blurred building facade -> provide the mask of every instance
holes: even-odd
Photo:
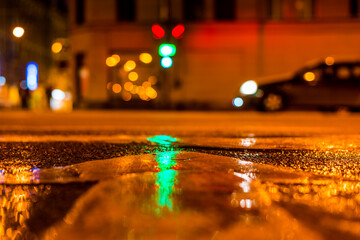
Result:
[[[107,103],[121,107],[131,106],[142,101],[154,107],[191,108],[211,108],[222,109],[231,108],[231,102],[242,82],[253,78],[296,70],[309,60],[331,56],[349,56],[360,55],[360,0],[172,0],[73,0],[69,4],[70,16],[71,71],[77,102],[90,104]],[[154,24],[159,24],[167,30],[166,39],[172,27],[179,23],[186,25],[182,40],[169,39],[178,47],[173,66],[164,70],[160,65],[160,59],[157,52],[159,44],[163,41],[154,38],[150,28]],[[145,64],[139,60],[140,53],[150,53],[153,62]],[[137,68],[126,71],[128,61],[134,61]],[[138,73],[136,79],[128,80],[131,71]],[[146,90],[150,85],[153,98],[146,96]],[[114,60],[111,56],[121,59],[110,65],[105,61]]]
[[[0,74],[2,81],[0,95],[0,101],[9,101],[5,105],[15,106],[21,103],[15,103],[23,98],[25,104],[28,99],[24,99],[31,96],[38,86],[44,88],[48,84],[48,80],[51,69],[56,67],[57,61],[54,57],[51,48],[52,43],[57,39],[66,37],[68,25],[67,20],[67,8],[66,1],[62,0],[2,0],[0,3]],[[31,61],[38,67],[36,74],[38,78],[36,85],[30,92],[26,85],[26,68]],[[21,27],[24,31],[23,35],[14,36],[13,31],[14,27]],[[40,95],[34,98],[44,98],[44,90]]]

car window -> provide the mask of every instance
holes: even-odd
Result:
[[[360,87],[360,64],[355,64],[357,65],[354,65],[352,73],[353,73],[353,78],[352,83],[356,84],[354,85],[359,85]]]
[[[341,81],[343,81],[350,80],[351,78],[351,72],[352,72],[349,66],[339,66],[336,70],[336,78]]]

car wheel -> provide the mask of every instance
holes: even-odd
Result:
[[[262,97],[261,106],[262,110],[267,111],[278,111],[284,109],[285,105],[284,98],[284,96],[278,93],[272,92],[264,95],[263,99]]]

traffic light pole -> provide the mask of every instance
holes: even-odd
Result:
[[[184,25],[180,24],[175,25],[172,21],[172,17],[171,0],[161,0],[160,3],[161,13],[166,13],[160,16],[161,21],[164,28],[157,24],[152,25],[152,31],[155,39],[159,40],[162,39],[164,40],[159,44],[158,48],[160,69],[159,72],[159,80],[161,87],[160,96],[161,94],[160,103],[160,107],[169,109],[173,107],[172,98],[172,93],[174,85],[174,75],[175,73],[174,68],[177,66],[173,66],[173,58],[176,53],[176,47],[177,39],[180,39],[185,29]]]

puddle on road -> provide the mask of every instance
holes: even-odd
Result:
[[[2,172],[1,180],[3,184],[2,189],[1,202],[3,206],[0,233],[4,239],[11,239],[17,234],[21,233],[29,239],[35,238],[32,234],[40,234],[42,239],[237,239],[241,236],[248,239],[331,239],[332,235],[338,239],[355,239],[360,236],[356,229],[360,229],[360,222],[358,218],[360,210],[360,187],[357,181],[344,181],[338,178],[321,177],[301,172],[248,162],[237,159],[200,153],[178,151],[169,147],[163,148],[159,147],[159,151],[152,154],[129,156],[111,159],[91,161],[60,168],[14,170],[12,174]],[[38,189],[44,184],[57,188],[67,184],[71,186],[80,182],[98,182],[87,191],[87,187],[67,202],[67,208],[62,209],[62,215],[55,218],[46,228],[38,229],[47,218],[41,218],[42,214],[32,214],[36,203],[44,206],[44,199],[59,199],[67,190],[63,188],[56,197],[45,197],[51,193]],[[72,187],[67,194],[72,195]],[[332,229],[331,235],[327,233]]]
[[[313,239],[318,239],[317,235],[304,227],[280,208],[271,205],[271,201],[264,192],[252,187],[252,182],[261,176],[274,178],[269,173],[274,173],[272,168],[259,169],[251,163],[234,159],[198,153],[193,153],[169,150],[152,154],[84,163],[73,166],[80,173],[79,178],[85,180],[104,179],[82,196],[68,213],[63,222],[56,225],[48,230],[45,235],[44,239],[197,239],[238,239],[239,234],[249,239],[280,239],[291,234],[296,234],[291,239],[304,239],[301,235],[305,233]],[[304,178],[304,176],[297,174],[288,174],[289,182]]]
[[[38,239],[37,234],[43,232],[48,228],[63,218],[72,206],[76,199],[90,188],[94,184],[84,183],[73,183],[70,185],[65,184],[53,185],[47,185],[41,184],[37,185],[31,184],[21,185],[17,184],[11,185],[0,185],[0,205],[1,209],[0,228],[0,239],[4,240],[17,239]]]

